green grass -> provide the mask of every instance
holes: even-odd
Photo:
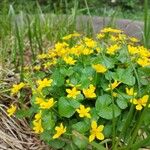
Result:
[[[8,62],[14,64],[15,69],[21,71],[21,77],[23,80],[23,67],[25,64],[24,55],[27,54],[31,55],[31,63],[35,63],[35,58],[37,54],[42,53],[48,50],[53,44],[55,42],[59,40],[65,35],[71,33],[76,30],[76,24],[75,26],[76,16],[76,12],[77,10],[75,6],[72,10],[72,13],[68,16],[63,16],[63,17],[57,14],[43,14],[39,6],[38,11],[37,13],[32,15],[24,12],[20,10],[20,13],[16,14],[12,5],[10,5],[9,12],[2,15],[0,15],[0,21],[1,25],[0,32],[0,62],[2,67],[5,68]],[[21,65],[21,69],[19,68]]]

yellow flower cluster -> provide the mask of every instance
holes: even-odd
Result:
[[[136,62],[141,66],[143,67],[150,66],[150,51],[144,47],[142,46],[134,46],[128,45],[128,50],[131,55],[136,58]]]
[[[44,73],[44,77],[36,76],[36,85],[31,86],[32,92],[32,96],[33,104],[36,108],[33,124],[33,129],[35,133],[42,133],[48,131],[44,124],[44,115],[50,112],[56,121],[52,128],[51,133],[52,139],[57,139],[65,133],[70,131],[67,121],[61,122],[66,118],[75,119],[75,123],[79,121],[78,118],[83,121],[87,120],[90,122],[89,126],[91,129],[84,135],[89,134],[89,143],[96,139],[101,140],[105,139],[104,138],[103,130],[105,125],[98,125],[99,120],[95,121],[95,109],[97,114],[104,119],[97,111],[96,101],[86,101],[89,99],[96,99],[105,94],[110,97],[110,91],[114,99],[117,99],[117,102],[114,102],[117,107],[118,104],[118,109],[122,110],[118,103],[121,93],[125,94],[129,103],[130,99],[130,105],[135,105],[136,110],[142,110],[147,105],[149,96],[145,94],[142,98],[136,91],[136,85],[131,85],[126,83],[117,70],[121,69],[123,70],[130,69],[130,62],[125,62],[121,60],[126,54],[125,58],[131,56],[131,59],[137,68],[140,66],[145,67],[150,66],[150,51],[142,46],[138,46],[139,42],[136,38],[126,36],[121,30],[110,28],[103,28],[97,36],[96,40],[92,38],[84,37],[77,33],[70,34],[62,38],[62,42],[55,43],[54,47],[47,52],[49,53],[44,53],[37,56],[38,60],[36,66],[31,67],[32,71],[31,74],[35,72]],[[14,94],[18,93],[25,85],[25,83],[21,82],[22,83],[13,85],[10,93]],[[15,105],[11,105],[7,112],[9,116],[13,115],[17,109]],[[59,84],[59,74],[62,78],[63,82]],[[112,73],[112,78],[110,81],[108,78],[109,73]],[[65,104],[69,105],[65,113]],[[64,113],[61,109],[61,106],[64,106]],[[58,77],[55,77],[55,70],[58,75]],[[129,86],[135,86],[133,87],[127,87]]]
[[[90,83],[89,88],[85,89],[83,89],[83,93],[86,98],[95,98],[96,96],[95,91],[96,87],[95,87],[91,84]],[[81,94],[81,91],[80,91],[76,89],[78,88],[74,87],[71,89],[66,89],[67,94],[68,93],[67,97],[70,98],[76,99],[79,94]]]

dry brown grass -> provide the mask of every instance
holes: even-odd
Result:
[[[6,111],[7,107],[5,105],[1,104],[0,105],[0,112],[1,110],[0,119],[0,150],[49,150],[48,146],[39,139],[38,136],[36,136],[30,128],[27,121],[25,119],[21,120],[17,119],[14,117],[8,117]]]
[[[29,124],[26,119],[22,119],[20,120],[14,117],[8,117],[6,110],[11,103],[16,101],[18,100],[9,96],[9,90],[11,86],[16,80],[16,83],[18,79],[18,75],[14,74],[13,71],[12,69],[12,71],[0,68],[0,150],[49,150],[49,147],[42,141],[40,139],[37,135],[33,133],[32,129],[29,126]]]

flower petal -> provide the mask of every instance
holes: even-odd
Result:
[[[92,126],[92,130],[93,129],[97,128],[97,124],[96,121],[92,121],[91,128]]]
[[[136,105],[136,109],[139,110],[143,109],[142,108],[142,105]]]
[[[95,139],[95,135],[93,134],[92,133],[89,137],[89,142],[91,142]]]
[[[104,139],[104,135],[101,133],[97,133],[96,136],[97,139],[102,140]]]
[[[97,129],[97,130],[101,132],[102,130],[103,132],[104,126],[103,125],[99,125]]]

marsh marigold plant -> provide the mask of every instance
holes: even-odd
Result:
[[[11,95],[18,99],[18,103],[11,105],[7,112],[9,116],[16,114],[16,117],[25,117],[29,118],[31,127],[35,133],[39,135],[42,140],[55,149],[80,149],[86,149],[99,146],[99,148],[103,150],[105,146],[112,149],[122,146],[126,147],[129,142],[131,147],[127,147],[129,149],[134,149],[134,144],[144,138],[141,134],[144,133],[145,137],[149,137],[148,131],[143,128],[148,127],[150,122],[150,117],[146,114],[150,113],[149,105],[150,79],[150,51],[139,44],[139,40],[133,37],[129,37],[120,30],[111,28],[105,28],[97,34],[95,39],[88,37],[86,37],[78,33],[73,33],[64,37],[58,42],[47,52],[37,56],[36,64],[32,66],[28,66],[24,75],[25,79],[24,82],[12,85]],[[26,99],[20,102],[19,98]],[[133,133],[135,137],[131,137]],[[138,117],[141,115],[145,117]]]

